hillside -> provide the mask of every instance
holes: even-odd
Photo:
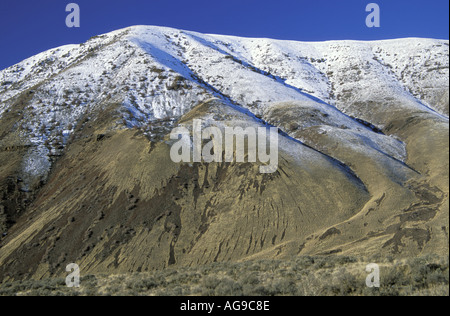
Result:
[[[289,260],[296,256],[343,256],[413,258],[425,255],[448,256],[449,128],[449,41],[426,39],[404,39],[374,42],[295,42],[210,35],[159,27],[137,26],[94,37],[84,44],[65,46],[44,52],[0,72],[0,229],[5,233],[0,242],[0,281],[64,276],[66,264],[76,262],[85,274],[121,274],[206,265],[217,262],[242,262],[260,260]],[[279,164],[276,173],[261,174],[257,163],[173,163],[170,158],[170,131],[177,126],[190,126],[195,119],[202,119],[206,126],[257,127],[276,126],[279,130]]]

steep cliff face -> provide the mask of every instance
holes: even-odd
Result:
[[[408,39],[377,42],[340,42],[306,43],[207,35],[165,28],[141,26],[121,30],[94,38],[84,44],[67,46],[45,52],[0,72],[0,228],[4,233],[0,246],[0,280],[49,277],[64,274],[67,263],[77,262],[85,273],[121,273],[145,271],[173,266],[193,266],[216,262],[334,254],[416,256],[420,254],[448,254],[448,40]],[[279,163],[276,173],[261,174],[258,163],[173,163],[170,157],[171,140],[169,134],[176,126],[191,126],[194,119],[202,119],[206,126],[255,128],[269,125],[279,127]]]

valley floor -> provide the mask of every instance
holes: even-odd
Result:
[[[149,273],[141,273],[110,275],[94,275],[82,276],[79,288],[67,288],[64,278],[48,279],[37,281],[31,280],[0,284],[0,296],[170,296],[431,296],[449,296],[449,257],[427,256],[403,260],[372,258],[364,259],[346,256],[316,257],[304,256],[286,260],[265,260],[234,263],[218,263],[192,268],[166,269]],[[368,288],[365,283],[367,275],[365,267],[369,261],[378,261],[380,266],[381,288]]]

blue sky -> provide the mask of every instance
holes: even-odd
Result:
[[[409,37],[427,37],[445,39],[449,39],[449,0],[275,0],[229,0],[225,1],[211,0],[67,0],[1,0],[0,5],[0,70],[42,51],[62,45],[84,42],[92,36],[133,25],[158,25],[208,33],[253,37],[264,37],[305,41],[337,40],[342,39],[369,40]],[[81,27],[76,29],[68,29],[65,24],[66,15],[65,8],[69,2],[76,2],[81,8]],[[365,21],[367,14],[364,9],[371,1],[379,4],[381,11],[381,28],[366,28]]]

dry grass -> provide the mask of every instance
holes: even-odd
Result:
[[[381,274],[381,287],[377,289],[367,288],[365,284],[365,266],[372,258],[365,260],[352,257],[336,256],[332,257],[300,257],[287,261],[266,260],[235,263],[218,263],[195,268],[168,269],[149,273],[140,273],[117,275],[82,276],[80,289],[66,288],[64,279],[56,279],[7,283],[0,285],[0,296],[22,295],[31,296],[157,296],[449,296],[449,278],[448,257],[429,256],[418,258],[399,260],[384,259],[380,262]]]

